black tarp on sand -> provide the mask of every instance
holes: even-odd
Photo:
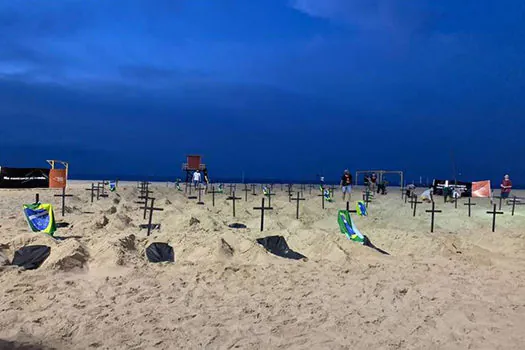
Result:
[[[152,244],[146,248],[146,255],[149,261],[154,263],[165,262],[174,262],[174,251],[172,247],[165,243],[161,243],[157,242]]]
[[[36,269],[49,257],[51,248],[47,246],[41,245],[36,245],[32,246],[27,246],[20,249],[15,252],[14,258],[11,265],[16,265],[24,268],[28,270]]]
[[[297,260],[303,259],[307,258],[305,256],[290,249],[284,237],[282,236],[270,236],[266,237],[257,239],[257,243],[263,246],[266,250],[275,255],[285,258]]]

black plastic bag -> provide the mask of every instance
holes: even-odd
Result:
[[[165,243],[161,243],[157,242],[151,244],[146,250],[146,255],[149,261],[154,263],[165,262],[174,262],[174,251],[172,247]]]
[[[13,259],[12,264],[22,267],[27,270],[36,269],[49,257],[51,248],[47,246],[41,245],[35,245],[33,246],[27,246],[20,249],[16,251]]]
[[[294,251],[289,248],[287,242],[283,236],[267,236],[269,237],[261,238],[257,239],[257,243],[261,244],[266,250],[275,255],[285,258],[297,260],[304,259],[307,258],[301,254]]]

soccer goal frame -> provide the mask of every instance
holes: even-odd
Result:
[[[389,174],[395,174],[400,176],[400,186],[403,187],[404,185],[404,172],[402,171],[380,170],[362,170],[360,171],[356,171],[355,174],[355,183],[356,187],[358,185],[358,181],[359,175],[363,174],[364,175],[374,173],[376,174],[378,179],[379,183],[383,182],[384,175]]]

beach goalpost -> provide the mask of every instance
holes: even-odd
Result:
[[[403,171],[380,170],[379,170],[361,170],[355,172],[355,184],[357,187],[358,183],[358,179],[360,174],[364,175],[369,174],[375,173],[377,176],[379,183],[382,183],[385,175],[388,174],[394,174],[400,176],[400,186],[403,187],[404,185],[404,175]]]

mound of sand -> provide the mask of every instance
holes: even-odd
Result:
[[[68,271],[86,268],[89,257],[89,254],[86,247],[76,240],[74,239],[69,239],[62,241],[51,249],[51,253],[47,260],[42,264],[41,269],[49,269],[57,271]]]

